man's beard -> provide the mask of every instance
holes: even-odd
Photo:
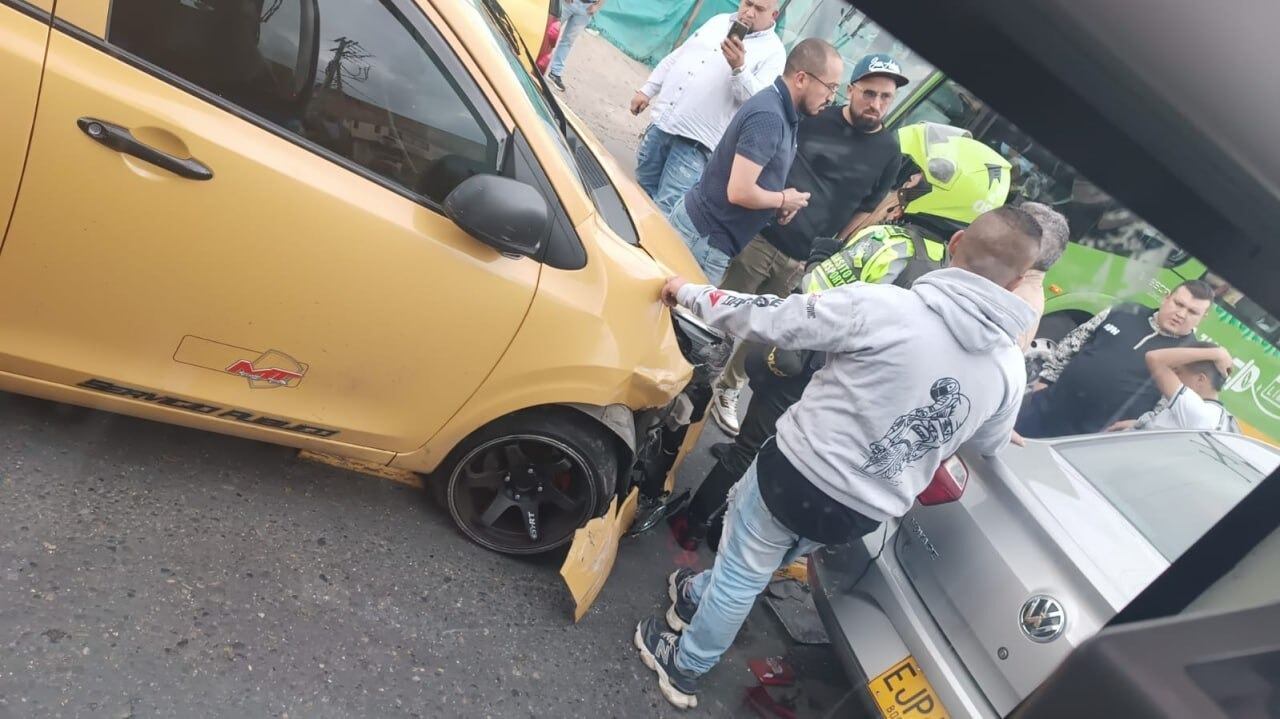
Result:
[[[852,125],[854,129],[863,132],[869,132],[878,129],[882,123],[880,117],[871,117],[859,114],[854,117]]]

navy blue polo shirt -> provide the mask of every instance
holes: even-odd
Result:
[[[796,153],[796,131],[799,119],[788,88],[779,77],[772,85],[750,98],[737,112],[711,156],[699,182],[691,188],[684,198],[686,210],[697,232],[709,237],[710,244],[733,258],[775,217],[776,209],[748,209],[729,203],[727,195],[727,186],[735,155],[741,155],[763,167],[756,184],[763,189],[776,192],[783,190]]]

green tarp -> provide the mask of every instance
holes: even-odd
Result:
[[[651,66],[655,65],[674,48],[687,19],[698,0],[608,0],[593,21],[593,25],[604,37],[630,57]]]

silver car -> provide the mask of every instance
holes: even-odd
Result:
[[[855,683],[867,684],[871,699],[887,717],[1004,716],[1045,679],[1073,648],[1084,642],[1280,464],[1280,453],[1270,446],[1239,435],[1192,431],[1093,434],[1010,447],[995,458],[961,455],[944,465],[965,490],[959,500],[925,507],[919,501],[908,514],[849,546],[828,548],[812,555],[809,574],[818,608],[832,641]]]

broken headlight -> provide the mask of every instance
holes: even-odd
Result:
[[[707,375],[712,378],[719,373],[727,363],[732,347],[732,342],[724,335],[703,322],[684,308],[676,307],[671,312],[677,340],[682,353],[686,360],[695,367],[697,376]]]

